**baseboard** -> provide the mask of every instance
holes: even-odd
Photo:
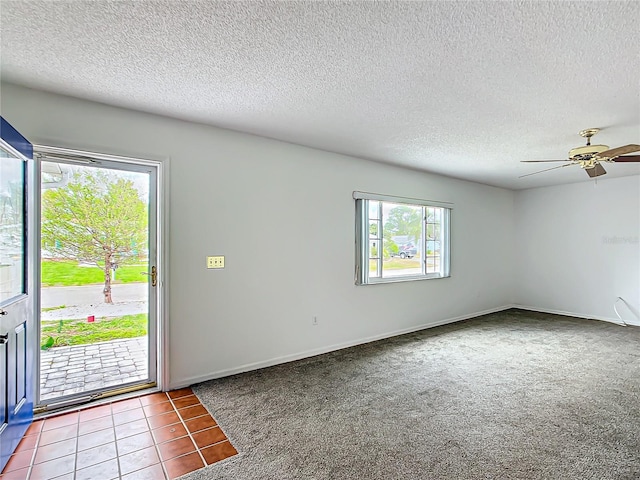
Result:
[[[286,363],[351,347],[426,329],[453,323],[484,315],[506,310],[513,307],[512,305],[505,305],[503,306],[450,318],[430,323],[398,330],[356,340],[296,353],[258,362],[243,365],[233,368],[210,373],[205,375],[195,376],[182,379],[170,384],[170,389],[174,389],[186,387],[193,384],[268,367]]]
[[[623,325],[640,326],[640,323],[636,323],[631,321],[626,321],[623,323],[619,318],[609,317],[604,317],[587,315],[580,313],[544,308],[530,306],[517,304],[513,304],[510,308],[514,308],[531,311],[560,315],[591,320],[595,320],[613,323],[619,325]]]

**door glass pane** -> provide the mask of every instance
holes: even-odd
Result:
[[[15,405],[18,405],[21,400],[26,397],[27,365],[27,350],[26,321],[15,328],[16,358],[15,366],[16,372],[15,399]]]
[[[149,277],[144,273],[151,271],[149,261],[150,173],[109,168],[42,161],[41,228],[41,349],[40,400],[48,402],[66,397],[83,395],[88,392],[103,391],[129,384],[146,382],[149,378]]]
[[[0,304],[4,303],[10,299],[25,292],[24,274],[25,270],[24,235],[24,182],[25,162],[20,159],[13,157],[0,147]]]

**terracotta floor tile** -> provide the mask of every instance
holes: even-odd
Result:
[[[115,426],[116,437],[118,440],[124,438],[145,432],[150,430],[146,419],[141,419],[121,425]]]
[[[94,432],[108,428],[113,427],[113,420],[111,415],[106,416],[85,421],[80,422],[78,429],[79,435],[82,435]]]
[[[154,445],[154,441],[152,436],[150,432],[144,432],[139,434],[128,437],[117,441],[118,454],[123,455],[134,452],[134,451],[146,448]]]
[[[160,428],[164,426],[180,422],[180,419],[176,411],[164,414],[151,417],[149,416],[147,420],[152,429]]]
[[[34,449],[37,443],[38,437],[38,435],[29,435],[31,436],[26,436],[22,438],[16,449],[16,453],[22,451],[27,450]]]
[[[203,430],[192,435],[194,440],[200,449],[216,443],[226,440],[226,436],[219,427],[214,427],[209,429]]]
[[[78,470],[85,468],[116,458],[117,454],[115,442],[113,442],[88,449],[77,453],[76,468]]]
[[[44,423],[44,421],[42,420],[38,420],[33,422],[32,423],[28,428],[25,434],[25,436],[32,435],[40,433],[41,430]]]
[[[117,458],[82,469],[77,470],[75,474],[75,480],[111,480],[119,478],[118,465]]]
[[[77,437],[69,439],[44,446],[38,448],[35,455],[34,463],[37,464],[49,461],[75,453],[77,442]]]
[[[152,466],[139,470],[121,477],[122,480],[162,480],[167,479],[161,464],[157,464]]]
[[[162,403],[154,404],[143,407],[145,414],[149,417],[155,416],[174,411],[174,408],[170,402],[164,402]]]
[[[140,397],[141,404],[144,406],[159,403],[165,402],[169,400],[169,398],[166,393],[162,392],[156,393]]]
[[[190,395],[190,396],[183,397],[172,400],[174,404],[176,409],[179,409],[200,404],[199,398],[194,395]]]
[[[164,461],[195,451],[196,447],[190,437],[186,436],[158,445],[158,449],[160,452],[161,459]]]
[[[137,420],[145,418],[144,412],[141,407],[134,409],[128,410],[118,413],[114,414],[113,417],[114,425],[118,425],[131,422]]]
[[[75,463],[75,455],[67,455],[69,456],[62,457],[35,465],[32,469],[30,479],[51,479],[68,473],[73,472]]]
[[[29,472],[29,468],[24,468],[19,470],[15,470],[8,472],[3,473],[0,477],[3,480],[26,480]]]
[[[112,413],[117,413],[132,409],[139,408],[142,406],[138,398],[132,398],[126,400],[118,401],[111,404]]]
[[[166,393],[156,393],[75,411],[33,422],[0,477],[3,480],[103,480],[162,480],[173,479],[238,453],[190,387]],[[201,449],[202,455],[198,452],[198,445]]]
[[[156,441],[156,443],[160,443],[178,438],[187,435],[187,432],[184,426],[181,423],[168,426],[153,430],[152,433]]]
[[[178,410],[178,412],[183,419],[185,420],[204,415],[210,413],[201,405],[196,405],[198,406],[189,407]]]
[[[82,451],[88,449],[101,445],[115,441],[115,433],[113,428],[110,428],[84,435],[78,436],[78,445],[77,447],[78,451]]]
[[[237,451],[230,442],[226,440],[215,445],[202,449],[201,452],[206,461],[208,465],[222,460],[229,457],[236,455]]]
[[[211,415],[207,414],[207,415],[195,418],[185,421],[188,431],[192,433],[209,428],[213,427],[217,425],[215,421]]]
[[[175,390],[167,392],[168,396],[172,399],[174,399],[179,398],[184,396],[193,395],[193,391],[189,388],[183,388],[181,389]]]
[[[82,422],[109,415],[111,415],[111,405],[109,404],[88,408],[80,411],[79,414],[80,422]]]
[[[164,463],[165,469],[166,469],[170,479],[172,480],[180,476],[198,469],[204,467],[203,461],[198,453],[196,452],[190,454],[172,459]]]
[[[25,450],[21,452],[15,453],[11,456],[3,471],[6,472],[23,469],[24,468],[30,466],[34,455],[34,449],[30,450]]]
[[[46,418],[42,429],[42,432],[66,426],[77,424],[79,416],[78,411],[57,416]]]
[[[153,446],[124,455],[119,457],[120,468],[121,474],[124,475],[149,466],[159,463],[160,460],[157,454],[155,446]]]

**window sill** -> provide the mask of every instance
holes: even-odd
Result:
[[[420,275],[418,276],[392,277],[389,277],[381,279],[373,279],[368,282],[364,283],[356,281],[356,286],[363,286],[383,284],[416,281],[429,280],[450,278],[451,275],[444,276],[436,275]]]

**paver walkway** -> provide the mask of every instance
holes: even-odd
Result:
[[[84,345],[57,347],[41,352],[41,365],[40,392],[41,400],[46,400],[63,396],[146,379],[148,375],[147,365],[148,361],[148,338],[145,336]]]

